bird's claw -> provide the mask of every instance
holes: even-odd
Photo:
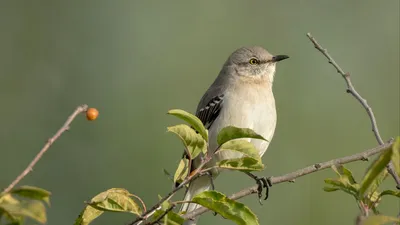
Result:
[[[261,202],[262,196],[262,192],[265,187],[265,196],[264,200],[267,200],[269,196],[269,189],[272,185],[272,184],[269,178],[262,177],[260,178],[254,175],[253,176],[258,186],[257,190],[258,194],[259,202],[262,206],[262,200]]]

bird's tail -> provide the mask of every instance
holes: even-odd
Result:
[[[191,182],[185,194],[184,201],[190,201],[196,195],[200,193],[211,189],[212,185],[211,182],[210,177],[206,176],[202,176]],[[195,210],[200,207],[200,205],[193,203],[184,203],[181,208],[180,211],[186,211],[186,213],[188,213]],[[185,221],[184,225],[196,225],[197,221],[198,218],[193,218],[195,219]]]

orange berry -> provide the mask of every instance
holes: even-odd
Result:
[[[86,118],[90,121],[96,120],[99,114],[99,111],[95,108],[89,108],[86,112]]]

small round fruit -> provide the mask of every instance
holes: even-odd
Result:
[[[90,121],[96,120],[99,114],[99,111],[95,108],[89,108],[86,112],[86,118]]]

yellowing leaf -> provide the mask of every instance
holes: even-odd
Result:
[[[49,196],[52,194],[50,192],[44,189],[36,187],[30,186],[22,186],[11,190],[11,193],[14,194],[24,197],[32,199],[45,201],[48,204],[50,204],[49,200]]]
[[[209,209],[234,222],[239,225],[258,225],[258,219],[256,216],[248,207],[241,203],[234,200],[230,199],[223,194],[219,192],[213,191],[206,191],[194,196],[192,201]]]
[[[368,169],[361,183],[361,186],[359,190],[359,196],[362,197],[373,182],[376,177],[385,169],[386,165],[390,162],[392,154],[393,153],[391,149],[386,149],[388,150],[383,151],[379,156],[372,164]]]
[[[116,212],[125,212],[132,213],[137,215],[141,215],[142,211],[138,204],[131,198],[132,194],[130,194],[127,190],[120,188],[112,188],[97,195],[92,199],[84,209],[76,220],[74,225],[86,225],[90,223],[99,216],[105,211]]]
[[[173,109],[168,111],[168,114],[173,115],[181,119],[182,119],[188,123],[203,137],[206,142],[208,141],[208,133],[200,119],[198,118],[194,115],[187,112],[183,110],[177,109]]]
[[[218,167],[223,168],[234,170],[247,171],[260,171],[264,169],[264,165],[260,161],[253,158],[247,157],[242,157],[244,158],[233,159],[223,160],[219,162],[217,162]]]
[[[95,219],[99,216],[105,212],[100,210],[99,210],[92,207],[93,206],[87,205],[78,217],[75,222],[74,225],[87,225],[89,224]]]
[[[186,178],[188,174],[189,168],[188,169],[189,160],[185,158],[181,159],[177,169],[174,176],[174,183],[180,183]]]
[[[250,138],[259,139],[267,141],[266,139],[252,130],[248,128],[240,128],[233,126],[228,126],[226,127],[222,128],[217,137],[217,141],[218,145],[220,145],[224,144],[224,143],[234,139],[245,138]]]
[[[122,212],[129,212],[137,215],[141,215],[141,210],[138,204],[130,197],[132,196],[127,190],[119,188],[113,188],[100,194],[93,198],[89,205],[97,209],[105,211]]]
[[[370,215],[361,222],[361,225],[383,225],[388,223],[399,222],[400,222],[400,221],[398,218],[386,216],[384,215]]]
[[[167,128],[169,132],[175,133],[182,141],[190,156],[192,160],[193,159],[197,157],[201,152],[206,152],[207,148],[207,145],[205,141],[200,134],[197,133],[191,128],[187,125],[183,124],[174,126]]]
[[[44,204],[39,201],[33,200],[31,201],[22,201],[17,203],[13,203],[3,202],[0,205],[0,211],[4,211],[9,215],[13,217],[15,216],[19,217],[20,216],[25,216],[37,221],[38,222],[43,224],[46,223],[47,219],[46,214],[46,210]]]

